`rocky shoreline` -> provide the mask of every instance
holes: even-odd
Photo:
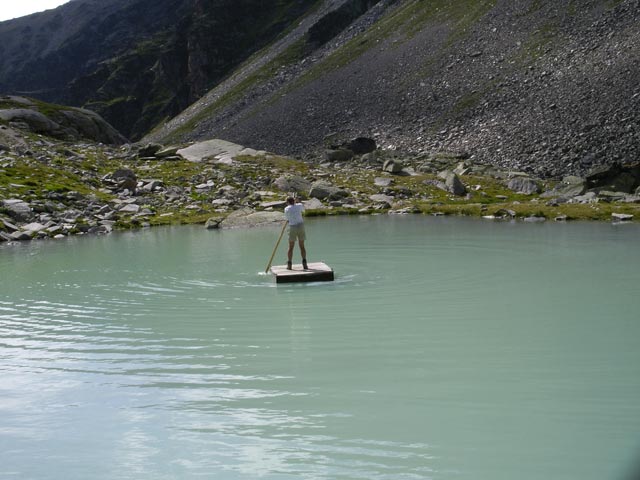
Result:
[[[165,146],[157,144],[113,146],[83,142],[63,142],[1,124],[0,129],[0,242],[15,242],[89,234],[107,234],[114,230],[173,224],[204,224],[208,228],[232,228],[281,222],[285,196],[294,194],[303,199],[309,216],[382,213],[399,214],[406,213],[472,215],[493,219],[512,219],[530,222],[549,220],[590,219],[612,221],[631,221],[640,208],[640,164],[614,165],[593,170],[583,177],[570,176],[554,179],[535,178],[522,172],[502,170],[490,165],[474,163],[466,152],[436,152],[418,155],[379,149],[374,140],[361,137],[336,145],[328,145],[323,156],[305,161],[247,148],[219,139],[187,145]]]

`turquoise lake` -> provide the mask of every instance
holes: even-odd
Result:
[[[0,247],[0,479],[306,479],[627,480],[640,468],[640,226],[597,223],[498,223],[477,219],[387,215],[307,220],[309,261],[324,261],[336,270],[336,282],[278,285],[263,272],[280,230],[278,226],[248,230],[207,231],[202,227],[157,228],[98,237],[80,237]],[[275,263],[285,263],[285,247],[281,244]]]

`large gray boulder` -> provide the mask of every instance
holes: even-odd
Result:
[[[349,192],[333,185],[326,181],[322,180],[313,183],[309,192],[309,197],[320,199],[334,200],[338,200],[349,196]]]
[[[246,147],[224,140],[218,139],[209,140],[195,143],[185,148],[178,150],[177,154],[189,161],[195,162],[210,161],[217,163],[230,164],[235,156],[240,154]]]
[[[283,212],[256,211],[249,208],[243,208],[232,213],[219,223],[219,228],[228,228],[253,227],[267,225],[284,222],[284,216]]]
[[[388,207],[391,207],[393,203],[394,199],[393,197],[388,195],[382,194],[376,194],[368,196],[370,197],[368,198],[373,202],[377,204],[382,204]]]
[[[515,177],[510,179],[507,185],[508,188],[516,193],[528,195],[536,194],[540,193],[541,189],[537,182],[533,179],[528,177]]]
[[[307,192],[311,187],[311,183],[302,177],[297,175],[286,175],[280,177],[274,181],[274,185],[281,191],[286,192],[293,192],[298,193]]]
[[[9,216],[14,220],[20,222],[25,222],[29,220],[32,216],[32,211],[29,204],[19,199],[8,199],[2,201],[1,205],[6,211]]]
[[[403,168],[403,166],[402,162],[396,159],[388,159],[384,162],[383,167],[383,171],[394,174],[398,174],[402,172]]]
[[[449,170],[441,172],[438,176],[445,181],[444,182],[445,190],[452,194],[457,196],[461,196],[466,194],[466,188],[462,182],[456,174]]]

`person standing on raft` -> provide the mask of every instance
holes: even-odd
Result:
[[[306,238],[303,218],[302,213],[305,210],[303,205],[299,200],[298,202],[292,197],[288,197],[286,201],[287,203],[284,212],[285,217],[289,225],[289,242],[287,268],[288,270],[292,270],[292,258],[296,239],[298,242],[302,258],[302,265],[304,270],[308,269],[306,257],[306,251],[304,243]]]

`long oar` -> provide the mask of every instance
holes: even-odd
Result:
[[[282,230],[274,248],[273,252],[270,258],[267,266],[264,273],[268,273],[275,255],[281,240],[284,234],[288,221],[285,221]]]

